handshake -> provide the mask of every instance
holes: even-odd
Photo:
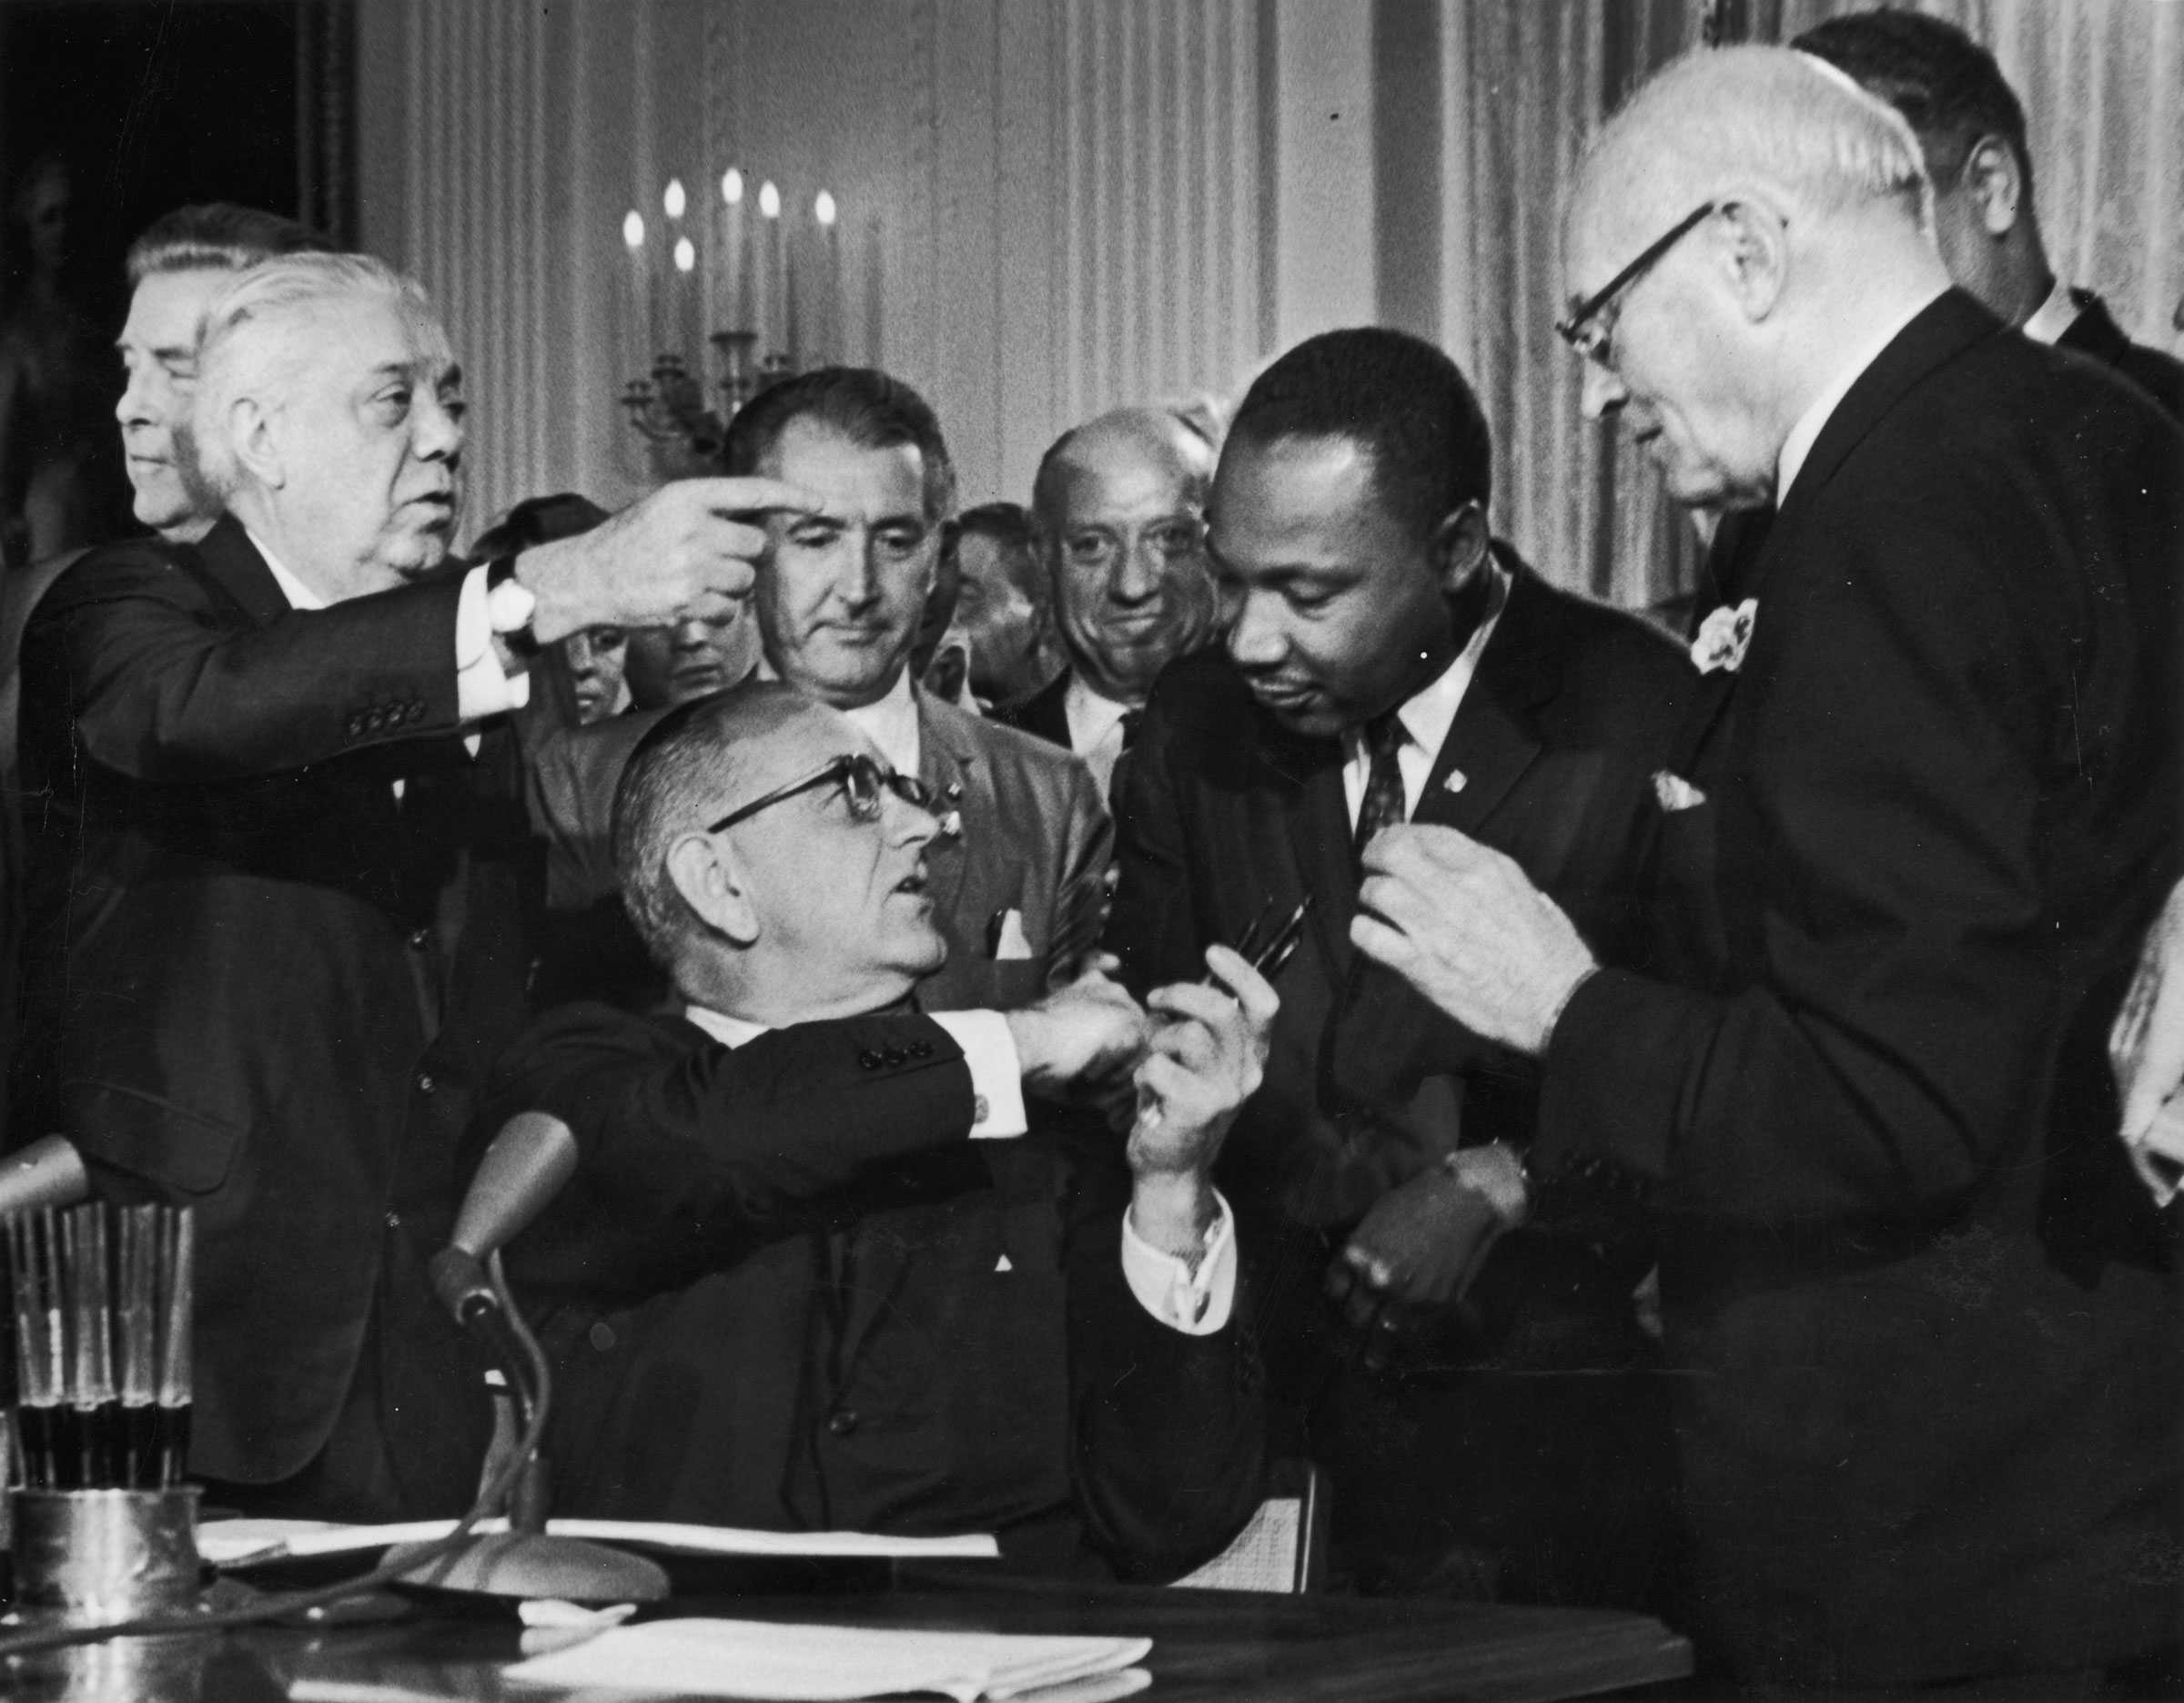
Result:
[[[1115,960],[1103,958],[1079,978],[1036,1006],[1006,1013],[1028,1093],[1102,1106],[1117,1128],[1128,1127],[1127,1159],[1136,1183],[1141,1231],[1161,1200],[1172,1201],[1178,1215],[1196,1215],[1208,1191],[1206,1178],[1236,1113],[1259,1086],[1279,999],[1267,980],[1234,950],[1218,945],[1208,948],[1208,981],[1157,988],[1141,1007],[1111,975]]]

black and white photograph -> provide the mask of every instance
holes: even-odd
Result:
[[[36,1703],[426,1703],[476,1698],[1337,1703],[2184,1699],[2184,0],[0,0],[0,1695]]]

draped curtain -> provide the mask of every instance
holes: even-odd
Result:
[[[1473,377],[1496,432],[1497,525],[1552,580],[1631,607],[1659,607],[1689,592],[1699,554],[1688,522],[1663,495],[1656,471],[1613,431],[1581,417],[1578,365],[1551,329],[1561,301],[1558,218],[1582,139],[1636,79],[1697,42],[1709,14],[1725,36],[1783,42],[1830,15],[1862,8],[1855,0],[1592,0],[1562,5],[1451,4],[1442,13],[1443,159],[1449,198],[1441,267],[1443,340]],[[2051,261],[2063,278],[2102,292],[2122,327],[2139,340],[2172,347],[2184,269],[2184,6],[2159,0],[1925,0],[1920,8],[1952,20],[1990,47],[2027,108],[2041,225]]]

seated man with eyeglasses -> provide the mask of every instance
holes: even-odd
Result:
[[[1062,1571],[1092,1552],[1126,1576],[1168,1577],[1219,1550],[1256,1505],[1263,1452],[1258,1364],[1242,1312],[1234,1232],[1207,1174],[1235,1110],[1259,1083],[1276,999],[1264,979],[1225,948],[1206,954],[1214,980],[1157,991],[1143,1009],[1097,969],[1026,1009],[917,1015],[915,989],[945,958],[925,854],[943,827],[925,784],[890,769],[849,718],[784,684],[755,682],[672,711],[634,753],[614,802],[614,849],[629,914],[685,1003],[682,1016],[642,1018],[594,1004],[544,1019],[506,1059],[490,1124],[535,1107],[568,1121],[583,1152],[580,1174],[508,1255],[554,1363],[558,1409],[550,1437],[561,1513],[800,1529],[996,1533],[1011,1560]],[[1079,1153],[1027,1130],[1026,1098],[1134,1081],[1139,1111],[1129,1139]]]

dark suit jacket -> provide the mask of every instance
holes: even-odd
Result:
[[[398,1452],[411,1478],[400,1505],[453,1512],[474,1483],[487,1414],[466,1399],[478,1383],[422,1286],[420,1268],[450,1223],[455,1147],[490,1061],[523,1022],[525,965],[521,894],[530,857],[510,735],[490,729],[474,761],[460,743],[452,657],[458,577],[296,613],[238,524],[226,519],[194,550],[144,541],[92,552],[42,600],[25,637],[22,744],[34,847],[26,1040],[16,1059],[17,1134],[65,1131],[110,1187],[195,1205],[200,1215],[194,1471],[258,1484],[295,1475],[323,1445],[369,1343],[387,1402],[418,1422]]]
[[[1154,1320],[1132,1297],[1119,1266],[1119,1204],[1097,1160],[1038,1140],[970,1142],[971,1075],[948,1034],[927,1018],[857,1019],[779,1029],[730,1050],[680,1018],[639,1019],[588,1005],[547,1018],[508,1059],[497,1114],[539,1106],[567,1120],[583,1148],[579,1178],[510,1252],[515,1279],[533,1300],[557,1367],[557,1506],[576,1514],[710,1521],[781,1529],[855,1528],[912,1535],[992,1529],[1019,1560],[1066,1566],[1086,1538],[1125,1575],[1167,1577],[1217,1552],[1249,1515],[1259,1493],[1262,1428],[1256,1363],[1242,1308],[1221,1333],[1191,1338]]]
[[[2110,367],[2150,395],[2172,419],[2184,420],[2184,363],[2159,350],[2131,342],[2116,323],[2100,297],[2090,290],[2073,289],[2070,295],[2079,309],[2078,315],[2057,340],[2056,347],[2082,353]]]
[[[1013,1009],[1032,1003],[1077,970],[1097,944],[1105,919],[1114,843],[1112,822],[1083,761],[1027,734],[996,725],[919,692],[920,777],[936,793],[944,819],[957,817],[960,832],[943,833],[925,854],[936,920],[948,943],[947,962],[919,987],[920,1000],[926,1010]],[[996,957],[1006,911],[1016,910],[1028,956]]]
[[[1218,649],[1175,665],[1158,685],[1137,744],[1119,814],[1120,877],[1108,940],[1136,988],[1201,976],[1204,946],[1235,940],[1264,905],[1283,916],[1309,891],[1316,902],[1302,945],[1278,984],[1282,1000],[1265,1084],[1241,1115],[1223,1151],[1223,1184],[1238,1198],[1318,1226],[1350,1224],[1380,1195],[1464,1141],[1530,1140],[1531,1069],[1451,1024],[1395,976],[1360,959],[1348,942],[1359,887],[1338,741],[1292,735],[1256,706],[1243,680]],[[1696,678],[1682,654],[1637,619],[1554,590],[1507,552],[1512,590],[1411,817],[1458,828],[1514,857],[1611,957],[1633,938],[1642,856],[1658,816],[1653,781]]]
[[[2176,872],[2179,436],[2144,397],[2085,364],[2007,334],[1969,298],[1951,292],[1918,318],[1863,375],[1830,418],[1780,511],[1751,584],[1757,625],[1740,672],[1713,675],[1679,762],[1710,800],[1663,831],[1714,837],[1702,901],[1718,950],[1680,986],[1611,968],[1583,985],[1556,1029],[1546,1061],[1537,1164],[1584,1159],[1656,1183],[1671,1350],[1684,1363],[1684,1459],[1710,1634],[1743,1671],[1811,1680],[1907,1678],[2112,1661],[2178,1632],[2179,1323],[2170,1249],[2123,1156],[2102,1040],[2144,930]]]
[[[1066,665],[1051,683],[1012,705],[996,706],[988,718],[1019,729],[1067,749],[1073,748],[1067,715],[1067,697],[1074,669]]]
[[[1264,905],[1282,917],[1309,891],[1316,903],[1300,948],[1276,982],[1281,999],[1264,1083],[1229,1132],[1218,1174],[1262,1257],[1258,1313],[1283,1448],[1299,1447],[1330,1474],[1335,1565],[1360,1587],[1660,1607],[1669,1485],[1666,1421],[1630,1298],[1651,1254],[1525,1230],[1504,1237],[1467,1297],[1486,1324],[1486,1355],[1447,1356],[1430,1380],[1364,1376],[1320,1292],[1328,1262],[1373,1201],[1464,1143],[1531,1141],[1535,1085],[1531,1068],[1449,1022],[1397,978],[1360,959],[1348,941],[1359,885],[1337,740],[1295,736],[1260,711],[1226,655],[1217,650],[1172,666],[1157,686],[1127,770],[1119,809],[1120,877],[1109,942],[1136,988],[1201,975],[1204,946],[1236,940]],[[1619,955],[1635,932],[1634,894],[1657,814],[1653,780],[1696,676],[1679,650],[1635,619],[1552,589],[1504,550],[1512,588],[1411,816],[1462,830],[1512,856],[1572,912],[1601,951]]]

